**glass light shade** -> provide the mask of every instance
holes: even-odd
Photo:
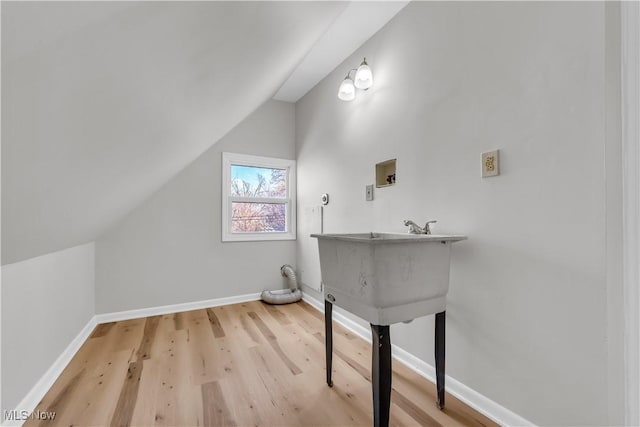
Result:
[[[355,89],[353,80],[347,77],[343,81],[340,86],[338,94],[338,99],[345,101],[351,101],[355,99]]]
[[[356,88],[361,89],[367,89],[372,86],[373,82],[372,72],[366,61],[363,61],[357,70],[355,76],[354,83]]]

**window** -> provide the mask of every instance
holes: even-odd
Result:
[[[222,215],[222,241],[288,240],[296,239],[295,202],[295,181],[296,173],[294,160],[289,160],[230,153],[222,153],[223,168]]]

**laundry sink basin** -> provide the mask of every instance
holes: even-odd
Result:
[[[410,321],[415,318],[444,311],[446,306],[446,296],[449,286],[450,252],[452,243],[466,239],[466,236],[458,235],[407,234],[370,232],[349,234],[311,234],[318,239],[320,261],[325,300],[353,313],[375,325],[388,325],[393,323]]]

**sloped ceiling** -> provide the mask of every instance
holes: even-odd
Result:
[[[347,4],[337,2],[2,2],[2,265],[92,241],[267,100],[271,98]]]

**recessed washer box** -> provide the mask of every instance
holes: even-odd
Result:
[[[376,188],[388,187],[394,185],[396,181],[396,159],[391,159],[386,161],[375,164],[376,180]]]

